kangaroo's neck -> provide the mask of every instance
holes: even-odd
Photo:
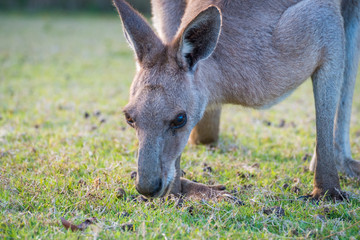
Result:
[[[237,104],[249,107],[262,107],[264,100],[260,97],[264,91],[264,80],[259,76],[261,75],[260,70],[255,67],[249,66],[238,66],[240,65],[233,66],[234,63],[223,57],[218,59],[216,55],[207,59],[201,63],[199,63],[198,69],[195,74],[194,80],[202,91],[206,94],[208,105],[219,104]],[[248,72],[253,74],[250,76],[246,73]],[[247,68],[244,72],[243,68]]]
[[[226,89],[224,85],[219,81],[223,80],[221,76],[221,70],[217,63],[213,59],[209,58],[204,61],[199,63],[196,71],[194,75],[194,82],[197,87],[199,92],[206,98],[208,105],[219,104],[223,104],[226,100]]]

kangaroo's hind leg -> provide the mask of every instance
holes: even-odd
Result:
[[[319,198],[326,195],[336,199],[342,199],[341,195],[338,175],[336,165],[333,140],[334,124],[336,109],[340,93],[339,89],[341,85],[342,73],[341,69],[333,70],[334,66],[322,66],[313,76],[313,85],[315,101],[316,117],[316,159],[314,164],[315,166],[314,173],[315,171],[314,180],[314,189],[312,193],[312,197]]]
[[[219,131],[220,120],[221,110],[221,106],[215,106],[217,107],[210,108],[206,110],[203,117],[199,122],[194,128],[191,133],[189,140],[189,143],[194,144],[214,144],[218,141]]]
[[[325,26],[322,33],[324,37],[321,39],[324,52],[321,63],[319,67],[312,76],[313,87],[315,103],[316,119],[316,145],[314,167],[314,188],[312,195],[315,199],[325,195],[330,196],[334,199],[344,199],[341,191],[336,164],[337,161],[335,153],[334,135],[336,131],[335,126],[338,105],[340,101],[341,91],[344,76],[345,60],[345,41],[344,31],[342,27],[342,21],[338,18],[333,18],[333,24]]]
[[[334,140],[335,146],[335,155],[336,157],[338,170],[344,172],[349,176],[354,177],[360,177],[360,161],[353,160],[351,154],[349,134],[350,126],[351,112],[354,90],[359,62],[360,48],[360,1],[344,1],[342,14],[344,18],[345,33],[346,39],[344,80],[342,88],[341,96],[337,111]]]
[[[345,63],[344,78],[341,89],[341,94],[339,103],[337,109],[335,123],[334,141],[335,147],[335,158],[338,171],[343,172],[352,177],[360,177],[360,161],[353,160],[351,154],[350,141],[349,136],[351,113],[354,89],[356,80],[356,76],[359,64],[360,50],[360,0],[354,1],[343,1],[342,14],[344,20],[345,40],[346,38],[345,51]],[[309,168],[314,172],[316,160],[316,153],[314,155]]]

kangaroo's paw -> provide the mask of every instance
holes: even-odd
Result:
[[[341,201],[348,200],[349,198],[347,193],[338,189],[334,188],[326,190],[325,190],[318,188],[315,187],[312,193],[308,195],[299,197],[299,199],[315,201],[324,200],[337,200]]]
[[[244,205],[238,199],[227,192],[225,191],[226,187],[223,185],[211,185],[209,186],[204,184],[198,183],[196,183],[184,178],[181,178],[181,194],[188,198],[198,200],[202,199],[209,200],[226,200],[235,202],[240,205]]]

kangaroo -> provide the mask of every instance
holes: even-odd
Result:
[[[139,142],[137,165],[138,169],[136,188],[139,193],[152,198],[164,196],[169,193],[210,197],[219,196],[224,193],[224,185],[210,186],[196,183],[180,177],[180,162],[181,154],[188,141],[194,144],[209,144],[217,141],[219,133],[219,122],[222,104],[239,104],[246,107],[257,108],[267,108],[282,100],[307,79],[312,78],[316,115],[316,147],[310,166],[314,173],[314,185],[311,197],[317,199],[325,195],[337,199],[343,199],[337,171],[345,172],[349,176],[360,177],[360,162],[353,159],[351,155],[349,132],[353,92],[359,63],[360,43],[360,0],[177,0],[152,0],[153,19],[157,33],[155,33],[142,16],[123,0],[113,0],[121,19],[126,39],[135,53],[137,71],[130,90],[129,103],[123,108],[127,123],[135,129]]]

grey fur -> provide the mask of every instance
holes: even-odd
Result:
[[[192,130],[189,142],[198,143],[207,143],[203,139],[217,140],[220,111],[220,105],[228,103],[257,108],[269,106],[281,100],[311,76],[313,81],[316,110],[317,140],[315,155],[312,162],[315,172],[313,196],[317,198],[327,193],[335,198],[340,198],[340,186],[336,168],[353,176],[359,176],[360,163],[351,158],[349,139],[349,129],[352,97],[359,59],[359,24],[360,0],[272,0],[244,0],[240,1],[222,0],[152,0],[154,18],[154,23],[160,38],[153,33],[148,34],[147,24],[138,24],[135,33],[131,26],[134,22],[128,11],[120,11],[123,7],[127,9],[128,5],[121,0],[115,0],[115,4],[119,10],[127,35],[147,35],[136,43],[139,49],[145,49],[149,42],[156,46],[155,51],[147,51],[146,58],[152,60],[145,63],[137,59],[140,66],[131,88],[129,102],[124,111],[136,120],[135,126],[139,139],[138,179],[137,186],[139,192],[152,197],[162,196],[171,190],[171,184],[178,187],[171,192],[193,193],[197,189],[204,192],[206,187],[193,184],[184,179],[180,179],[178,160]],[[178,55],[184,43],[185,34],[194,21],[207,21],[208,27],[202,24],[190,37],[195,45],[190,48],[204,51],[194,69],[185,67],[186,61]],[[180,111],[187,112],[188,122],[186,126],[173,132],[169,131],[169,123]],[[221,35],[217,41],[218,32],[216,21],[205,20],[222,17]],[[162,183],[161,188],[154,192],[159,179]],[[213,48],[210,44],[217,44],[210,57],[206,57]],[[200,51],[192,51],[188,56],[193,57]],[[195,34],[201,30],[205,34]],[[206,39],[201,39],[201,35],[206,35]],[[136,56],[140,55],[135,47]],[[207,132],[204,126],[210,127]]]

